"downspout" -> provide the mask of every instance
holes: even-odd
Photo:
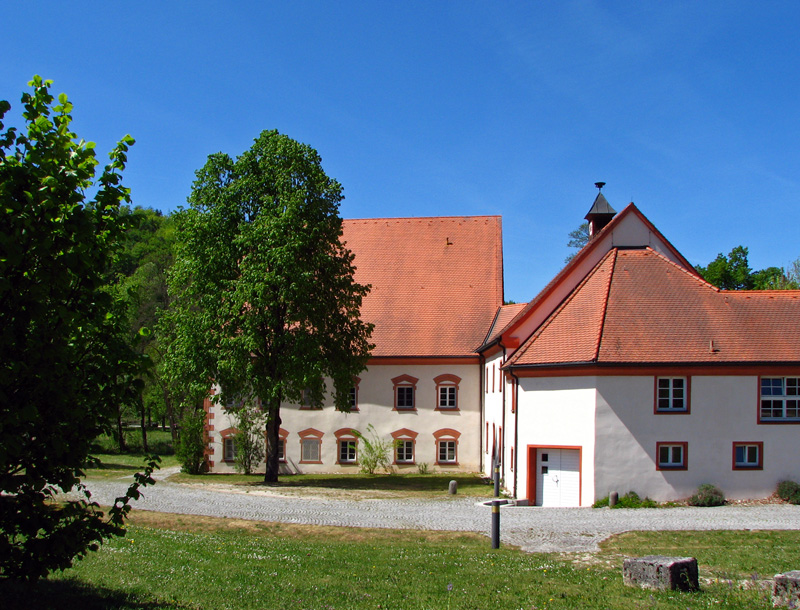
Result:
[[[484,377],[485,373],[485,357],[481,352],[480,357],[479,394],[480,398],[479,438],[480,473],[483,473],[485,466],[483,444],[484,440],[483,423],[484,423],[485,409]]]
[[[500,452],[500,463],[502,464],[502,468],[504,488],[505,488],[505,474],[506,468],[504,447],[505,445],[506,427],[505,423],[506,407],[505,376],[501,371],[501,394],[502,392],[501,401],[502,406],[501,417],[501,441],[499,450]],[[500,340],[498,344],[503,350],[502,364],[505,364],[506,358],[506,348]]]
[[[514,445],[515,449],[514,454],[514,470],[513,497],[518,498],[517,492],[518,474],[518,459],[519,455],[518,438],[518,417],[520,405],[518,400],[519,378],[514,374],[512,369],[509,369],[509,374],[513,377],[514,381],[512,388],[512,403],[516,405],[514,412],[515,424]]]

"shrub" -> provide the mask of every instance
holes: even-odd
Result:
[[[361,467],[361,472],[367,474],[374,474],[379,468],[383,468],[388,474],[392,469],[392,458],[391,453],[394,448],[394,442],[380,438],[375,431],[371,424],[367,427],[368,437],[355,430],[351,432],[361,441],[362,445],[359,454],[359,463]]]
[[[431,474],[435,471],[434,470],[430,468],[428,463],[423,462],[419,464],[417,468],[420,475],[426,475]]]
[[[235,418],[238,423],[238,431],[234,436],[235,455],[234,459],[237,472],[249,475],[266,456],[266,444],[264,430],[265,424],[262,412],[251,406],[246,405],[235,411]]]
[[[777,495],[782,499],[795,505],[800,504],[800,484],[790,480],[788,480],[779,482],[777,489]]]
[[[705,507],[720,506],[725,505],[725,497],[723,492],[714,485],[706,483],[699,486],[697,492],[689,498],[688,503],[691,506]]]
[[[619,497],[617,503],[611,508],[656,508],[660,505],[648,497],[641,499],[636,492],[630,490],[629,492]],[[609,497],[607,496],[598,500],[593,504],[593,508],[609,507]]]
[[[190,412],[185,415],[181,423],[180,437],[176,453],[181,463],[183,472],[190,474],[199,474],[203,472],[204,466],[204,453],[205,445],[203,441],[203,433],[205,414],[202,410],[194,413]]]

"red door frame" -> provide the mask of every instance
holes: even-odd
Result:
[[[537,450],[542,449],[561,449],[578,450],[579,454],[579,501],[578,505],[582,506],[582,446],[556,445],[527,445],[528,455],[527,486],[527,498],[530,505],[535,505],[536,497],[536,488],[537,470],[536,466]]]

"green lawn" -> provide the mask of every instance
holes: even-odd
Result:
[[[645,608],[649,609],[746,608],[771,608],[768,591],[744,586],[753,579],[753,571],[767,575],[796,568],[800,532],[628,533],[606,542],[601,552],[593,556],[527,554],[508,547],[492,552],[487,538],[471,534],[299,526],[152,513],[137,510],[127,538],[112,541],[67,571],[31,587],[0,581],[0,596],[6,608],[111,608],[134,609],[167,608],[217,609],[280,608],[333,609],[476,609],[493,608],[556,609]],[[621,581],[621,556],[660,553],[697,556],[701,568],[701,593],[659,593],[624,587]]]

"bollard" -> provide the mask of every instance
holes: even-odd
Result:
[[[608,505],[612,508],[617,504],[618,500],[618,492],[611,492],[609,495],[609,501]]]
[[[500,493],[500,467],[499,460],[495,460],[494,467],[493,479],[494,487],[494,497],[499,497]]]
[[[499,549],[500,545],[500,509],[501,501],[497,500],[491,501],[492,515],[492,549]]]
[[[448,491],[450,495],[456,495],[457,493],[457,487],[458,485],[456,480],[451,480],[449,483]]]

